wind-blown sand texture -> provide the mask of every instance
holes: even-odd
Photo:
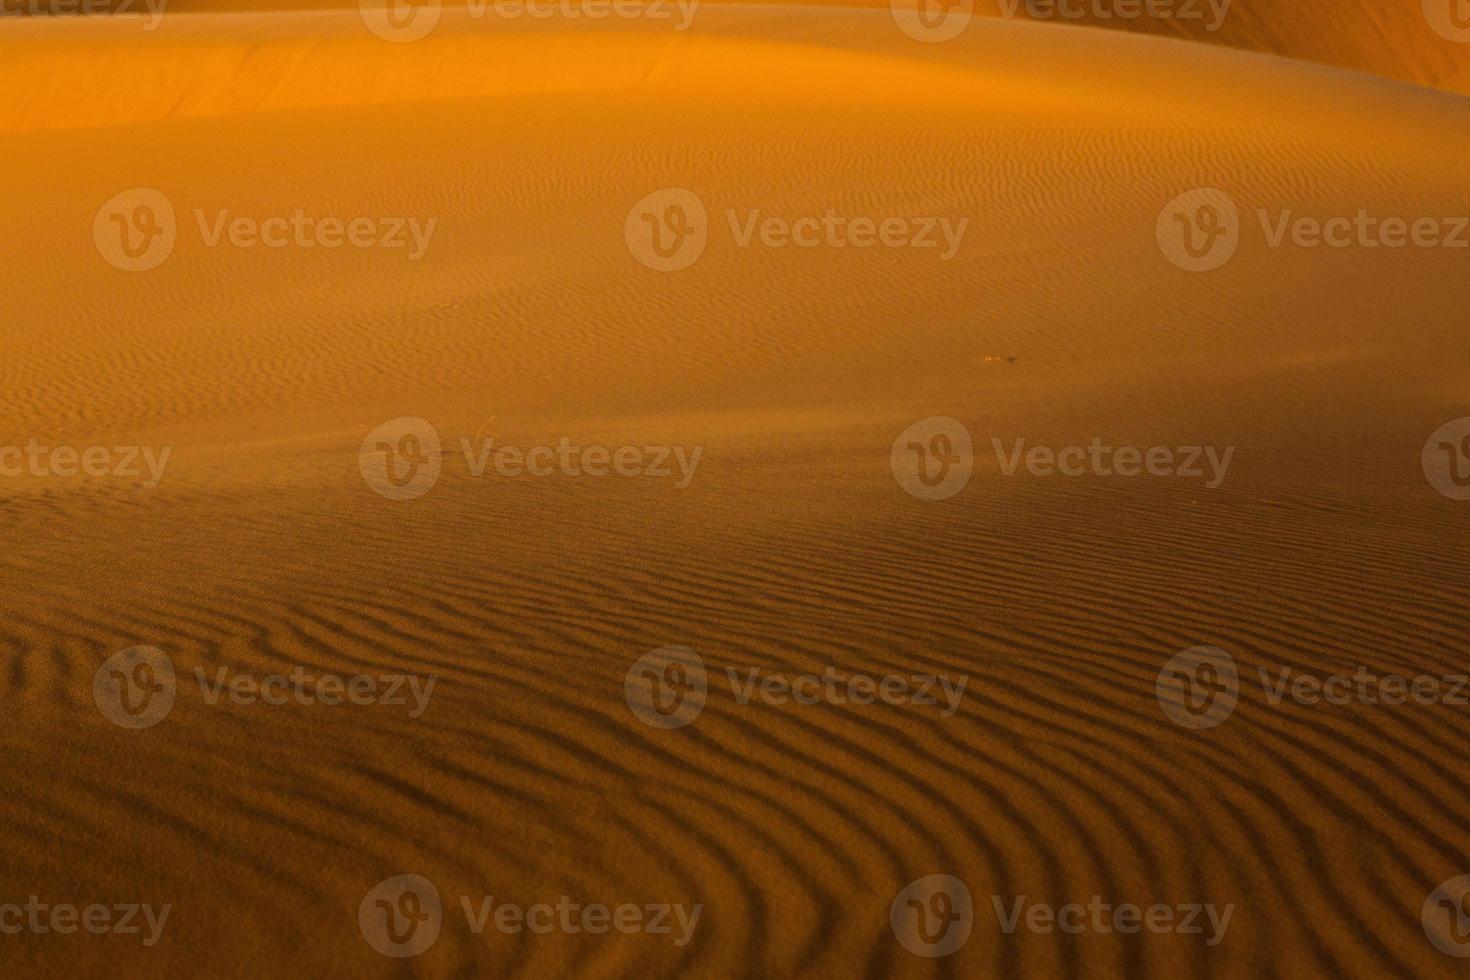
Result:
[[[0,482],[4,747],[0,900],[172,902],[165,938],[0,935],[7,976],[1453,976],[1460,964],[1426,942],[1419,911],[1431,887],[1470,868],[1467,708],[1268,705],[1255,668],[1445,674],[1463,670],[1470,559],[1465,507],[1425,483],[1419,453],[1430,431],[1466,411],[1470,286],[1465,251],[1267,248],[1254,213],[1470,214],[1470,101],[1395,81],[1170,39],[985,18],[945,45],[910,42],[884,10],[708,6],[682,35],[652,23],[473,25],[451,10],[431,38],[396,46],[368,35],[354,12],[170,16],[150,35],[118,19],[36,19],[6,24],[0,147],[9,174],[0,275],[0,443],[173,446],[164,481],[20,476]],[[508,901],[703,902],[692,943],[645,935],[473,935],[450,905],[487,893]],[[1118,444],[1238,446],[1227,481],[1002,476],[989,441],[1084,445],[1096,435]],[[1234,903],[1228,938],[999,933],[989,898]],[[948,263],[929,250],[738,247],[724,213],[970,216],[964,247]],[[437,675],[431,708],[208,705],[192,687],[194,667],[263,675],[295,664],[314,672]],[[480,435],[505,443],[703,446],[693,480],[471,477],[458,444]],[[438,219],[430,250],[206,248],[192,212],[414,216]],[[749,670],[968,675],[969,692],[952,718],[929,706],[739,705],[724,677]],[[1158,669],[1180,650],[1208,642],[1235,655],[1244,687],[1234,718],[1209,732],[1172,725],[1154,697]],[[166,650],[180,672],[180,696],[165,723],[137,732],[113,726],[93,706],[93,674],[109,655],[140,643]],[[408,871],[434,881],[447,906],[442,935],[417,959],[386,959],[363,942],[357,907],[375,882]],[[890,933],[889,902],[909,881],[934,872],[960,876],[975,895],[975,935],[947,959],[911,956]],[[1191,275],[1164,258],[1154,231],[1165,202],[1194,187],[1220,187],[1241,207],[1240,252],[1221,270]],[[974,479],[949,501],[916,500],[895,483],[888,456],[898,432],[929,415],[962,419],[977,440]],[[89,233],[103,201],[138,185],[164,192],[180,218],[174,253],[151,273],[122,273],[103,262]],[[364,485],[357,451],[373,427],[400,415],[429,419],[445,440],[442,478],[423,498],[393,502]],[[712,674],[698,722],[667,732],[638,722],[624,701],[624,676],[638,656],[672,643],[698,651]],[[703,257],[677,275],[645,269],[623,241],[629,208],[660,187],[691,188],[710,211]],[[1315,52],[1338,61],[1348,31]],[[1465,77],[1424,63],[1429,82]]]

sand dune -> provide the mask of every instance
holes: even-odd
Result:
[[[1470,95],[1470,12],[1463,9],[1463,0],[1400,0],[1371,4],[1345,4],[1324,0],[1294,0],[1289,4],[1242,0],[1044,0],[926,0],[925,17],[935,22],[951,16],[959,32],[972,16],[1039,22],[1057,26],[1085,26],[1193,40],[1352,69]],[[291,11],[362,8],[375,16],[390,0],[12,0],[14,9],[78,11],[119,8],[149,23],[160,13]],[[394,0],[406,9],[459,8],[481,12],[479,23],[495,20],[494,11],[503,8],[512,19],[529,20],[528,5],[544,10],[581,5],[578,0]],[[697,29],[700,0],[646,0],[685,29]],[[811,0],[820,6],[908,11],[916,8],[917,0]]]
[[[1427,435],[1465,410],[1465,250],[1270,247],[1255,211],[1441,218],[1470,213],[1466,100],[1361,75],[1165,39],[986,19],[943,46],[908,43],[885,11],[711,7],[686,35],[649,24],[484,27],[449,11],[432,38],[391,46],[365,35],[354,13],[171,17],[145,38],[119,20],[40,20],[11,24],[0,145],[13,171],[4,216],[0,444],[171,448],[164,478],[18,476],[0,483],[5,783],[0,897],[172,903],[165,938],[3,936],[11,975],[652,976],[1453,976],[1459,964],[1427,942],[1419,912],[1433,886],[1467,870],[1465,708],[1269,705],[1255,668],[1444,675],[1464,668],[1465,511],[1426,485],[1419,457]],[[1233,904],[1227,938],[1001,933],[990,896],[1085,902],[1095,893],[1116,901]],[[1004,476],[990,439],[1068,446],[1097,436],[1122,446],[1237,446],[1228,481]],[[474,935],[457,911],[460,895],[520,902],[703,903],[690,943],[656,935]],[[193,676],[295,669],[438,678],[429,708],[207,703]],[[741,704],[724,672],[965,675],[970,692],[950,717],[924,705]],[[699,447],[694,478],[473,477],[459,443],[489,436],[512,446]],[[960,249],[741,247],[737,227],[750,213],[969,219]],[[304,215],[435,220],[427,249],[209,245],[218,216],[264,218]],[[1160,666],[1198,643],[1228,649],[1247,681],[1234,717],[1207,733],[1173,725],[1155,700]],[[976,439],[975,476],[950,500],[920,501],[895,484],[889,449],[905,427],[934,415],[962,420]],[[890,903],[911,880],[942,872],[964,880],[976,900],[974,936],[946,959],[912,956],[890,931]],[[376,882],[409,872],[433,881],[446,906],[438,941],[413,960],[386,959],[363,940],[357,912]],[[1239,252],[1213,273],[1186,273],[1161,252],[1156,229],[1168,201],[1196,187],[1221,188],[1242,214]],[[136,732],[113,725],[94,705],[94,675],[108,657],[141,643],[167,652],[181,680],[168,718]],[[693,724],[668,731],[641,723],[624,698],[630,666],[668,644],[695,650],[710,672],[707,705]],[[388,500],[365,483],[358,453],[376,426],[403,415],[429,420],[443,441],[438,483],[417,500]],[[177,217],[173,252],[148,273],[111,268],[90,234],[104,201],[138,186],[161,192]],[[624,236],[636,201],[670,186],[692,191],[710,215],[704,254],[677,274],[640,265]]]

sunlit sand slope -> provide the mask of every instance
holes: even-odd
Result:
[[[11,975],[419,976],[1457,976],[1420,926],[1429,889],[1470,869],[1465,707],[1268,704],[1256,668],[1439,675],[1462,670],[1470,560],[1465,508],[1425,483],[1419,453],[1431,431],[1467,410],[1465,250],[1270,247],[1255,212],[1441,218],[1469,213],[1470,112],[1463,99],[1358,75],[1155,38],[986,20],[943,46],[908,42],[884,11],[712,9],[697,33],[640,24],[484,28],[449,15],[430,39],[392,46],[364,34],[355,14],[173,18],[145,37],[118,21],[9,24],[0,141],[9,179],[0,221],[0,444],[171,448],[163,479],[48,475],[0,480],[3,898],[172,903],[164,938],[5,935],[0,952]],[[517,902],[704,903],[690,943],[659,935],[473,934],[457,909],[460,895]],[[693,479],[471,476],[459,439],[701,448]],[[383,705],[210,705],[193,686],[194,668],[260,674],[307,671],[437,676],[422,716]],[[990,440],[1084,446],[1096,437],[1117,445],[1237,447],[1226,479],[1005,476]],[[1086,903],[1095,893],[1113,902],[1234,905],[1227,936],[1002,933],[990,898]],[[924,705],[741,704],[724,677],[756,667],[767,672],[966,675],[970,691],[949,718]],[[736,228],[750,214],[969,219],[958,249],[741,246]],[[209,246],[217,216],[264,218],[311,215],[435,221],[426,249]],[[1235,716],[1208,732],[1175,726],[1154,696],[1159,669],[1180,650],[1209,642],[1233,653],[1244,682]],[[447,909],[438,942],[414,960],[385,959],[359,933],[358,908],[375,883],[405,872],[434,881]],[[978,448],[971,483],[949,500],[918,500],[895,483],[889,451],[900,431],[931,415],[963,420]],[[939,872],[965,880],[976,901],[973,936],[948,959],[915,957],[891,933],[889,906],[906,883]],[[94,705],[94,674],[108,656],[137,643],[166,650],[181,676],[173,712],[151,729],[117,728]],[[679,730],[645,726],[625,703],[625,677],[637,657],[671,643],[696,650],[711,673],[704,714]],[[358,450],[377,425],[401,415],[430,420],[445,443],[438,483],[418,500],[389,500],[364,482]],[[1188,273],[1165,256],[1156,233],[1167,202],[1195,187],[1220,188],[1240,211],[1239,251],[1213,272]],[[670,186],[695,194],[710,218],[704,254],[678,273],[645,267],[624,240],[635,203]],[[173,252],[150,272],[114,269],[92,237],[105,201],[139,186],[162,193],[177,217]]]
[[[928,38],[940,38],[967,29],[963,25],[973,16],[1101,28],[1193,40],[1343,67],[1470,95],[1470,11],[1465,0],[1380,0],[1370,3],[1344,3],[1333,0],[1085,0],[811,0],[821,6],[912,11],[922,2],[927,22],[936,26]],[[380,18],[391,7],[405,21],[414,12],[456,7],[477,12],[480,23],[585,15],[589,8],[605,19],[617,19],[611,5],[579,0],[168,0],[27,0],[26,8],[68,10],[117,8],[136,15],[144,27],[167,13],[317,10],[322,8],[363,9]],[[705,18],[698,13],[719,7],[721,0],[642,0],[646,9],[696,31]],[[942,26],[953,17],[954,28]]]

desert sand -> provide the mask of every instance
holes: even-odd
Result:
[[[355,12],[172,15],[148,35],[122,17],[8,22],[0,142],[7,163],[0,443],[171,449],[163,479],[22,474],[0,481],[4,752],[0,901],[171,903],[163,937],[0,935],[9,976],[1456,976],[1460,965],[1427,942],[1419,911],[1434,885],[1470,870],[1466,707],[1268,704],[1256,668],[1445,675],[1464,669],[1468,505],[1436,494],[1420,468],[1428,434],[1467,411],[1466,250],[1269,247],[1255,212],[1449,216],[1470,214],[1470,101],[1401,81],[1173,39],[988,18],[945,45],[910,42],[884,10],[709,6],[684,34],[655,23],[485,25],[449,9],[431,38],[391,45],[366,33]],[[1119,901],[1233,904],[1228,936],[1000,933],[990,896],[1084,902],[1095,893]],[[457,910],[460,895],[504,900],[703,904],[691,942],[653,935],[473,934]],[[1083,444],[1098,436],[1119,445],[1237,447],[1225,481],[1004,475],[990,443]],[[458,446],[487,436],[501,444],[701,447],[693,479],[474,476]],[[725,214],[968,217],[960,249],[742,247]],[[741,704],[724,677],[748,672],[964,675],[969,692],[951,717],[923,705]],[[300,667],[311,673],[435,676],[438,685],[420,717],[394,706],[207,703],[193,671],[262,676]],[[304,214],[435,219],[428,249],[210,246],[194,214],[259,217]],[[1199,643],[1229,649],[1243,674],[1241,703],[1227,724],[1200,732],[1171,723],[1154,694],[1161,665]],[[965,880],[976,901],[973,937],[944,959],[911,955],[890,931],[890,902],[911,880],[940,872]],[[895,482],[889,450],[904,428],[935,415],[962,420],[976,440],[973,478],[949,500],[918,500]],[[446,908],[438,941],[411,960],[383,957],[359,931],[359,905],[378,881],[407,872],[434,882]],[[1222,189],[1241,209],[1241,245],[1223,268],[1192,274],[1168,260],[1156,231],[1167,202],[1198,186]],[[139,644],[164,650],[180,673],[177,700],[160,724],[130,731],[97,710],[93,677],[108,657]],[[642,723],[624,698],[630,665],[669,644],[693,649],[710,669],[708,702],[694,723],[668,731]],[[429,420],[443,440],[439,481],[420,498],[389,500],[363,479],[359,449],[377,426],[401,416]],[[677,273],[646,268],[624,238],[634,204],[662,188],[688,188],[710,215],[704,254]],[[151,272],[113,268],[92,237],[103,203],[135,187],[157,189],[177,212],[177,242]]]
[[[1274,3],[1261,0],[809,0],[813,5],[849,8],[911,10],[923,4],[926,17],[992,17],[1065,26],[1085,26],[1181,38],[1336,66],[1470,95],[1470,60],[1463,47],[1470,38],[1470,12],[1461,0],[1391,0],[1369,4],[1313,0]],[[152,11],[184,13],[340,9],[385,9],[391,3],[403,18],[416,9],[494,10],[498,4],[523,19],[531,19],[526,7],[579,9],[584,0],[9,0],[5,10],[61,11],[72,14],[82,10],[120,9],[147,18]],[[647,0],[673,9],[681,0]],[[752,3],[782,4],[782,0],[747,0]],[[682,0],[697,9],[704,0]]]

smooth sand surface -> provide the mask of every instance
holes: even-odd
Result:
[[[1466,251],[1267,248],[1254,212],[1452,216],[1470,213],[1470,101],[1393,81],[1173,40],[987,19],[944,46],[908,42],[885,11],[709,7],[686,35],[648,24],[466,27],[456,14],[418,44],[385,45],[351,14],[173,16],[148,36],[117,20],[9,23],[0,140],[8,175],[0,278],[0,443],[172,446],[166,478],[152,491],[120,478],[13,477],[0,484],[4,753],[0,898],[172,902],[166,937],[150,950],[124,937],[3,936],[6,973],[17,976],[1455,976],[1459,964],[1426,942],[1419,909],[1433,885],[1468,870],[1466,708],[1267,705],[1255,668],[1445,674],[1462,669],[1470,550],[1464,506],[1434,493],[1420,470],[1425,438],[1466,406]],[[363,942],[357,907],[375,882],[408,871],[433,880],[444,898],[704,903],[692,943],[645,935],[472,935],[457,912],[422,957],[393,961]],[[999,933],[990,895],[1084,902],[1094,893],[1121,900],[1234,903],[1228,938]],[[1227,481],[1002,476],[989,440],[1082,445],[1098,435],[1117,444],[1238,446]],[[963,248],[947,263],[929,250],[736,247],[724,213],[970,216]],[[438,676],[430,708],[208,705],[192,684],[194,667],[263,674],[291,669]],[[458,442],[480,434],[508,443],[702,446],[695,479],[471,477]],[[438,219],[430,250],[205,248],[193,209],[209,213],[425,216]],[[723,671],[965,674],[971,691],[951,718],[931,707],[738,704]],[[1171,724],[1154,697],[1160,665],[1202,642],[1232,651],[1247,691],[1230,723],[1202,733]],[[975,936],[951,958],[922,959],[893,941],[888,905],[908,881],[940,871],[964,878],[976,898]],[[1231,194],[1246,226],[1234,261],[1208,275],[1183,272],[1162,255],[1154,229],[1166,201],[1201,185]],[[973,481],[949,501],[919,501],[895,484],[888,453],[899,431],[930,415],[964,420],[978,444]],[[135,185],[163,191],[180,216],[174,253],[151,273],[122,273],[103,262],[89,234],[101,203]],[[140,732],[114,727],[93,706],[93,674],[106,657],[138,643],[166,650],[182,676],[172,714]],[[430,419],[445,441],[444,475],[417,501],[385,500],[359,474],[358,448],[374,426],[400,415]],[[645,269],[624,244],[624,218],[644,194],[689,187],[711,214],[706,253],[676,275]],[[705,713],[682,730],[644,726],[623,700],[629,665],[668,643],[695,649],[712,673]]]
[[[1371,3],[1345,3],[1338,0],[1045,0],[810,0],[811,5],[908,11],[923,4],[927,17],[992,17],[1065,26],[1087,26],[1200,41],[1348,68],[1470,95],[1470,11],[1463,0],[1377,0]],[[11,9],[67,10],[119,8],[147,17],[152,10],[178,13],[354,9],[407,11],[437,8],[506,12],[505,16],[530,20],[528,9],[579,8],[583,0],[9,0]],[[718,4],[718,0],[640,0],[647,4],[672,8],[681,2],[696,9]],[[747,0],[780,5],[782,0]]]

